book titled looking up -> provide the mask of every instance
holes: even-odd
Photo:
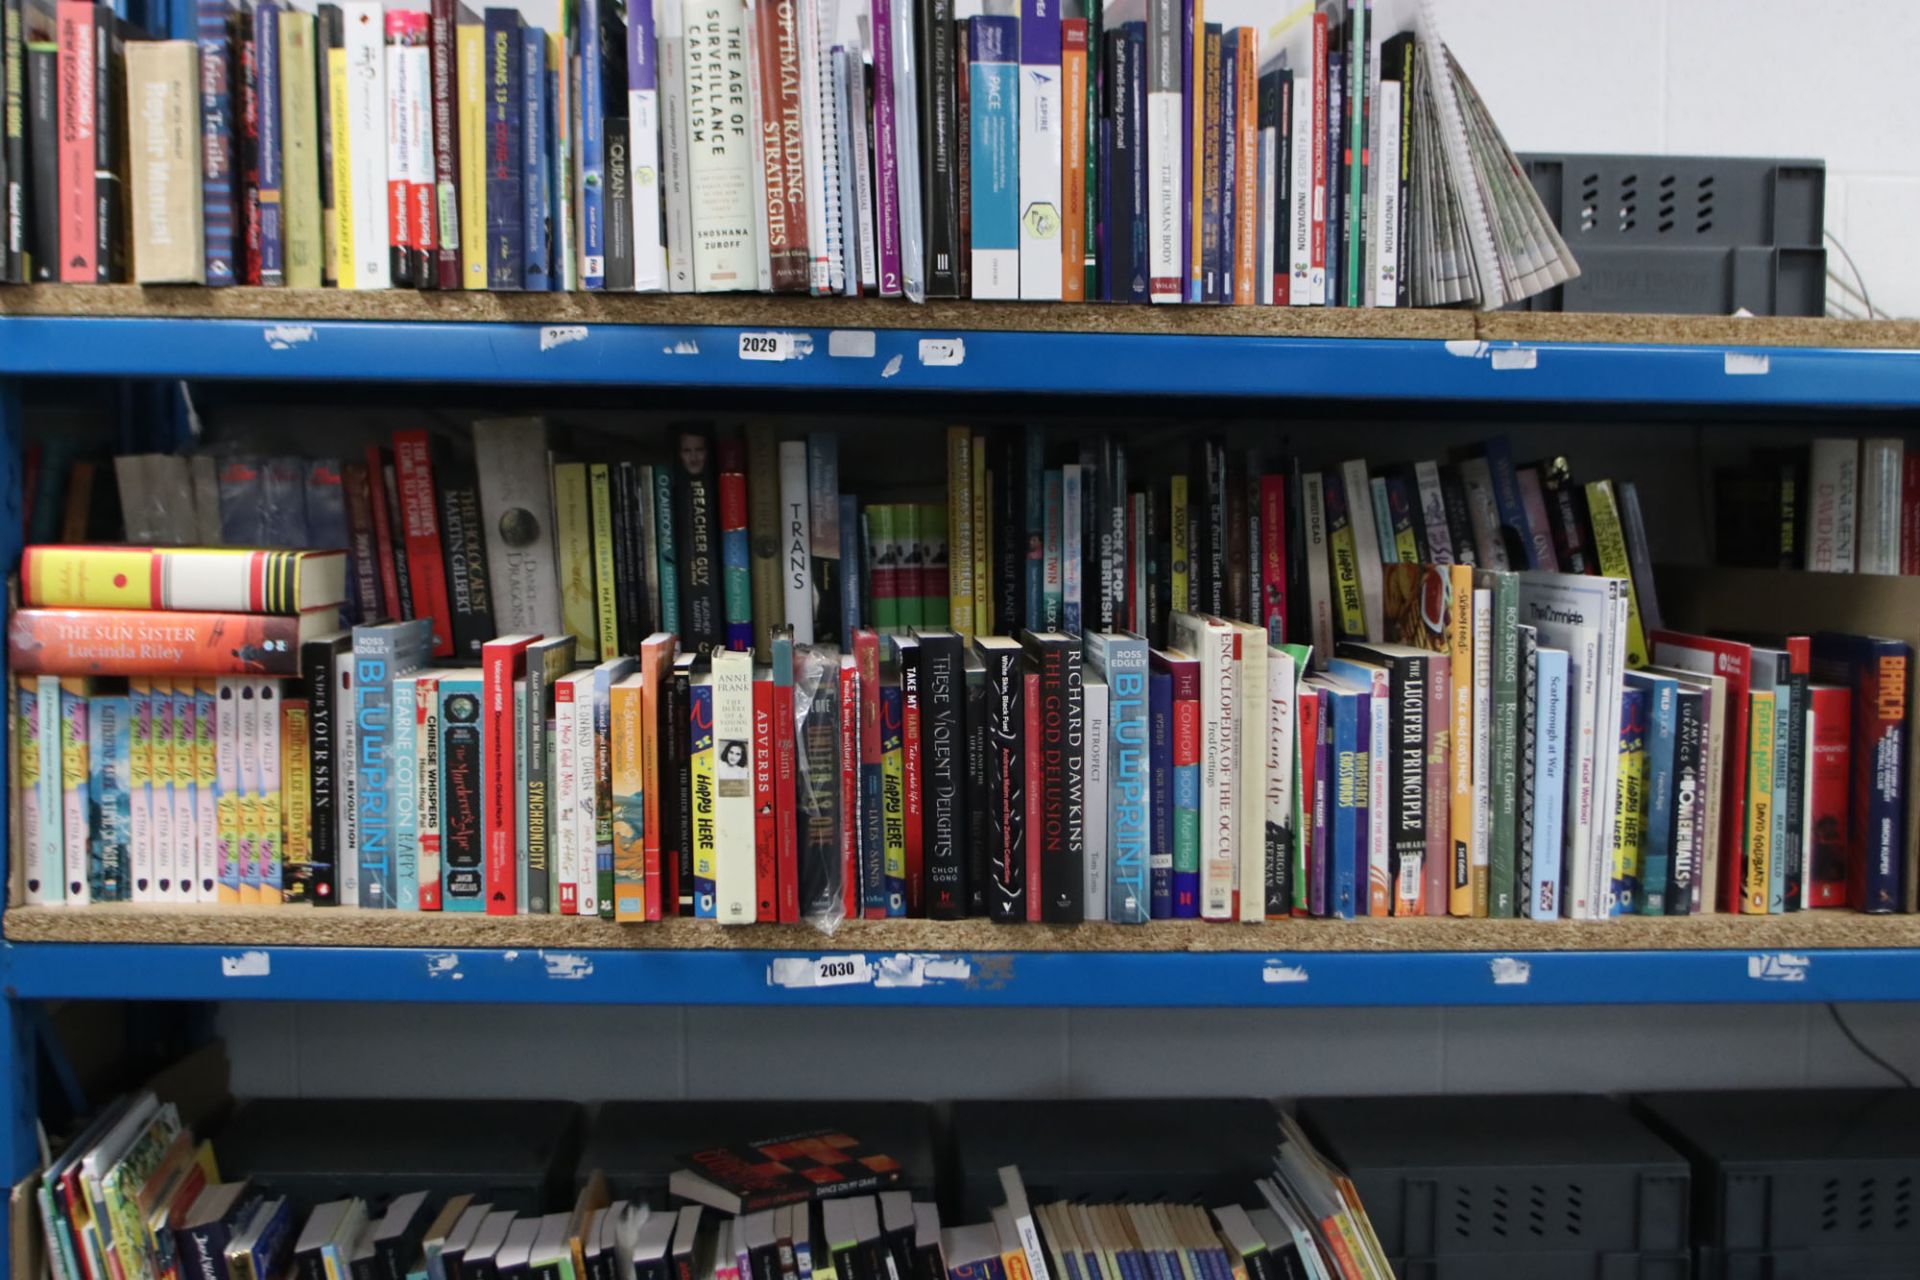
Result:
[[[864,1151],[856,1138],[834,1129],[815,1129],[772,1139],[698,1151],[682,1157],[683,1167],[669,1175],[670,1194],[737,1215],[809,1200],[873,1192],[896,1185],[903,1174],[899,1161],[883,1153]]]

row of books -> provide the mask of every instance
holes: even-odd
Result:
[[[478,667],[433,667],[428,619],[309,635],[330,609],[289,616],[25,607],[13,616],[16,831],[30,902],[302,900],[383,908],[602,915],[633,922],[683,915],[734,923],[912,915],[1054,921],[1436,914],[1536,918],[1778,911],[1842,904],[1883,912],[1903,903],[1907,644],[1875,637],[1650,635],[1652,666],[1632,667],[1628,581],[1602,576],[1397,562],[1383,567],[1383,640],[1335,640],[1327,656],[1255,624],[1184,612],[1170,618],[1171,648],[1128,631],[963,637],[949,628],[855,629],[846,653],[774,630],[770,665],[740,649],[682,650],[673,632],[654,632],[632,656],[584,664],[572,634],[486,640]],[[343,576],[338,554],[31,548],[22,582],[30,606],[87,577],[213,589],[219,574],[255,581],[255,607],[291,607],[300,588]],[[236,652],[298,676],[144,677],[156,652],[176,671],[222,670]],[[208,636],[209,647],[179,646],[174,632]]]
[[[1716,558],[1721,565],[1867,574],[1920,574],[1920,453],[1908,453],[1899,437],[1862,438],[1820,438],[1806,446],[1755,450],[1744,463],[1717,468],[1714,473]]]
[[[1578,269],[1479,96],[1414,0],[1328,0],[1287,13],[1266,0],[1105,0],[979,8],[938,0],[871,4],[565,0],[550,31],[504,6],[475,15],[451,0],[418,12],[357,0],[305,10],[276,0],[198,0],[195,39],[149,39],[95,0],[13,0],[3,76],[11,109],[0,164],[8,200],[0,279],[519,290],[761,291],[899,297],[1365,306],[1505,304],[1562,283]]]
[[[283,1275],[353,1277],[357,1280],[482,1280],[569,1276],[601,1280],[1035,1280],[1118,1280],[1150,1270],[1171,1280],[1390,1277],[1392,1273],[1351,1182],[1321,1155],[1290,1116],[1278,1116],[1272,1173],[1243,1192],[1247,1204],[1032,1202],[1017,1164],[997,1169],[1000,1200],[979,1224],[945,1226],[938,1205],[901,1186],[902,1164],[839,1130],[810,1130],[682,1155],[663,1205],[646,1196],[614,1198],[605,1175],[593,1170],[565,1210],[525,1213],[471,1192],[440,1197],[423,1190],[304,1204],[264,1180],[242,1175],[223,1182],[214,1145],[196,1136],[176,1104],[144,1091],[109,1105],[49,1162],[32,1189],[50,1272],[58,1280],[272,1280]]]

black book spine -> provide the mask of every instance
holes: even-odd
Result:
[[[1146,634],[1151,645],[1164,648],[1168,645],[1171,608],[1171,563],[1170,514],[1167,502],[1157,487],[1150,486],[1144,490],[1150,557],[1147,600]]]
[[[395,468],[388,452],[383,450],[383,458],[381,482],[384,498],[377,493],[374,500],[386,503],[402,620],[410,620],[417,616],[416,602],[411,582],[411,570]]]
[[[1573,481],[1563,460],[1554,459],[1540,463],[1541,479],[1549,515],[1550,535],[1561,572],[1592,573],[1596,570],[1583,491]],[[1452,497],[1448,495],[1448,523],[1451,536],[1453,522]],[[1444,493],[1448,470],[1443,468],[1442,475]],[[1459,544],[1456,536],[1456,556]]]
[[[1074,924],[1083,920],[1084,778],[1084,713],[1080,646],[1069,640],[1040,639],[1029,632],[1022,640],[1039,673],[1039,741],[1031,746],[1039,751],[1039,839],[1043,919],[1049,923]]]
[[[1018,433],[1004,432],[994,448],[991,485],[993,500],[992,522],[996,591],[994,621],[997,634],[1016,635],[1024,620],[1025,548],[1021,545],[1025,511],[1023,492],[1024,460]]]
[[[125,125],[121,105],[124,98],[123,37],[119,20],[111,3],[95,5],[95,122],[96,282],[117,283],[127,279],[125,202],[122,198],[120,156]]]
[[[26,111],[27,94],[23,0],[0,0],[0,154],[0,170],[5,170],[0,182],[0,251],[5,251],[0,278],[11,283],[27,282],[30,221],[27,206],[28,173]]]
[[[1117,630],[1126,628],[1125,610],[1128,593],[1128,495],[1125,447],[1109,435],[1102,440],[1100,464],[1101,513],[1104,523],[1101,533],[1106,579],[1102,602],[1102,630]]]
[[[1446,521],[1455,564],[1477,565],[1477,550],[1464,488],[1456,467],[1445,464],[1438,469]]]
[[[1287,583],[1287,635],[1290,639],[1304,640],[1312,635],[1311,602],[1307,578],[1308,570],[1304,494],[1303,468],[1299,458],[1289,459],[1286,470],[1286,523],[1285,560]]]
[[[482,765],[483,761],[479,699],[469,694],[442,697],[442,852],[445,875],[444,903],[449,909],[458,903],[480,903],[484,901],[484,846],[481,828]]]
[[[965,771],[965,698],[962,641],[957,634],[922,635],[919,646],[922,700],[923,796],[923,843],[928,917],[936,919],[957,919],[965,916],[967,903]]]
[[[310,820],[308,861],[293,865],[288,897],[294,901],[307,901],[319,906],[337,904],[338,833],[336,819],[339,762],[336,758],[335,660],[349,645],[343,638],[311,641],[302,646],[301,665],[308,703]]]
[[[478,662],[484,643],[495,636],[485,539],[476,484],[470,468],[453,466],[450,459],[447,466],[435,466],[440,485],[441,531],[447,574],[455,657]]]
[[[640,466],[623,464],[619,478],[626,488],[629,509],[634,517],[627,525],[624,542],[617,544],[626,563],[625,571],[631,575],[632,652],[638,654],[640,642],[655,629],[656,623],[648,587],[647,556],[654,536],[653,517],[653,495],[649,493],[650,473]]]
[[[635,260],[633,233],[633,212],[628,151],[629,145],[629,118],[623,115],[606,117],[603,133],[605,141],[605,265],[604,288],[608,291],[630,291],[634,288]]]
[[[723,643],[719,589],[719,530],[712,437],[704,433],[691,431],[680,434],[676,483],[676,540],[680,546],[679,571],[681,621],[680,640],[683,648],[705,654]]]
[[[966,735],[966,788],[965,915],[987,916],[991,873],[992,828],[989,783],[989,690],[983,667],[971,663],[965,670],[964,724]]]
[[[639,519],[639,512],[635,505],[630,473],[635,469],[632,463],[623,461],[609,467],[608,483],[612,538],[615,549],[614,565],[615,620],[618,644],[603,655],[603,659],[615,656],[621,651],[638,652],[640,638],[633,609],[639,565],[628,551],[630,532]]]
[[[1104,158],[1108,161],[1103,175],[1106,197],[1104,259],[1110,264],[1106,269],[1107,301],[1132,301],[1136,273],[1131,252],[1133,222],[1136,215],[1132,202],[1133,168],[1137,162],[1131,108],[1130,79],[1131,45],[1124,27],[1103,33],[1108,140]]]
[[[1393,660],[1389,665],[1389,733],[1394,752],[1389,768],[1392,802],[1390,836],[1390,872],[1396,879],[1402,898],[1412,899],[1420,893],[1418,881],[1407,885],[1401,867],[1423,867],[1426,847],[1426,798],[1425,775],[1427,741],[1429,659],[1409,656]]]
[[[959,296],[959,225],[955,130],[969,125],[956,117],[954,0],[927,0],[915,9],[921,68],[920,132],[923,195],[925,287],[928,298],[955,298]]]
[[[58,46],[52,43],[34,43],[27,48],[28,119],[27,124],[31,170],[30,186],[31,206],[30,276],[34,282],[49,282],[58,279],[59,220],[58,215]]]
[[[1019,650],[997,646],[979,650],[986,669],[987,728],[986,759],[991,891],[987,911],[996,922],[1023,922],[1026,917],[1026,863],[1025,710],[1024,685]]]
[[[218,1220],[196,1228],[175,1230],[174,1237],[178,1258],[177,1272],[181,1280],[224,1280],[228,1274],[223,1253],[231,1237],[231,1228],[227,1220]]]
[[[826,668],[812,694],[799,749],[804,755],[805,772],[797,781],[797,804],[803,835],[799,847],[800,911],[804,918],[834,918],[844,912],[839,814],[840,742],[839,670],[836,664],[824,663]]]
[[[334,155],[332,133],[331,64],[327,50],[344,46],[344,13],[337,5],[322,4],[317,7],[315,33],[316,59],[316,94],[319,172],[319,189],[325,250],[322,255],[322,285],[330,287],[337,285],[337,212],[333,168]],[[433,60],[438,63],[441,57],[440,32],[435,30]],[[449,30],[445,36],[450,43],[455,37]]]
[[[1209,564],[1205,601],[1208,613],[1222,617],[1228,616],[1228,581],[1230,570],[1228,543],[1230,537],[1228,476],[1226,451],[1223,440],[1215,439],[1208,442],[1206,448],[1207,471],[1205,520],[1206,538],[1205,556]]]
[[[771,1243],[755,1246],[749,1253],[749,1262],[752,1280],[780,1280],[781,1274],[777,1246]]]
[[[1673,787],[1673,839],[1666,896],[1666,912],[1670,915],[1692,914],[1693,868],[1703,848],[1702,840],[1718,839],[1718,833],[1706,831],[1706,768],[1707,764],[1706,689],[1680,687],[1676,700]],[[1815,857],[1823,842],[1817,831],[1807,858]],[[1803,876],[1812,870],[1803,862]]]
[[[670,855],[675,877],[678,915],[693,916],[695,909],[691,791],[690,720],[691,714],[690,671],[681,665],[665,683],[662,770],[671,781],[666,794],[672,810],[672,824],[666,826],[666,813],[662,815],[663,833],[673,841]],[[668,859],[669,851],[663,850],[663,863]]]

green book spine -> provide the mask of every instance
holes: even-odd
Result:
[[[1484,576],[1491,580],[1493,619],[1493,734],[1492,786],[1489,849],[1489,917],[1512,918],[1515,914],[1516,845],[1518,816],[1518,706],[1519,690],[1518,653],[1518,578],[1510,572],[1488,572]]]
[[[893,516],[894,508],[886,504],[873,504],[866,509],[869,542],[868,561],[872,567],[871,576],[872,619],[876,630],[882,634],[897,634],[900,628],[899,589],[901,577],[898,555],[899,549],[894,539]]]
[[[950,624],[950,570],[945,506],[930,504],[918,507],[916,529],[922,549],[923,559],[921,581],[923,625],[932,628],[947,628]]]
[[[919,538],[919,508],[912,504],[895,504],[892,509],[893,538],[898,566],[898,592],[899,624],[902,629],[924,626],[924,550]]]
[[[618,622],[617,576],[610,468],[606,463],[593,463],[588,472],[590,520],[597,642],[592,648],[582,644],[581,659],[590,662],[622,654],[622,640],[629,641],[637,651],[639,638],[620,637]]]

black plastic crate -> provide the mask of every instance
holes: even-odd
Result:
[[[1689,1157],[1694,1166],[1694,1217],[1700,1276],[1713,1280],[1812,1280],[1833,1275],[1865,1280],[1920,1277],[1920,1094],[1910,1090],[1811,1089],[1644,1095],[1634,1100],[1639,1111]]]
[[[955,1102],[950,1117],[952,1163],[945,1210],[968,1222],[984,1221],[991,1207],[1003,1203],[997,1171],[1003,1165],[1018,1165],[1033,1204],[1069,1199],[1105,1202],[1161,1200],[1209,1205],[1250,1202],[1254,1180],[1271,1173],[1279,1125],[1271,1103],[1256,1099],[1149,1100],[1078,1099]]]
[[[907,1101],[865,1102],[801,1101],[616,1101],[601,1105],[575,1173],[575,1185],[582,1185],[595,1168],[605,1173],[613,1196],[665,1207],[669,1177],[687,1154],[715,1147],[738,1145],[816,1129],[836,1129],[848,1133],[867,1151],[888,1154],[903,1165],[901,1188],[921,1199],[933,1199],[937,1188],[933,1112],[926,1104]]]
[[[1520,159],[1582,271],[1580,276],[1521,305],[1530,310],[1725,315],[1741,308],[1758,315],[1815,316],[1825,314],[1826,270],[1823,230],[1825,171],[1822,161],[1701,157],[1531,154]]]
[[[433,1200],[470,1192],[494,1206],[528,1214],[554,1211],[572,1206],[571,1178],[581,1141],[583,1111],[575,1102],[522,1101],[292,1098],[250,1100],[239,1107],[214,1142],[219,1170],[228,1179],[249,1176],[291,1200],[301,1218],[315,1205],[354,1194],[372,1200],[425,1188]]]
[[[1685,1280],[1689,1276],[1688,1165],[1683,1157],[1635,1118],[1624,1104],[1589,1095],[1517,1095],[1330,1099],[1301,1101],[1298,1117],[1325,1154],[1349,1174],[1400,1280]]]

